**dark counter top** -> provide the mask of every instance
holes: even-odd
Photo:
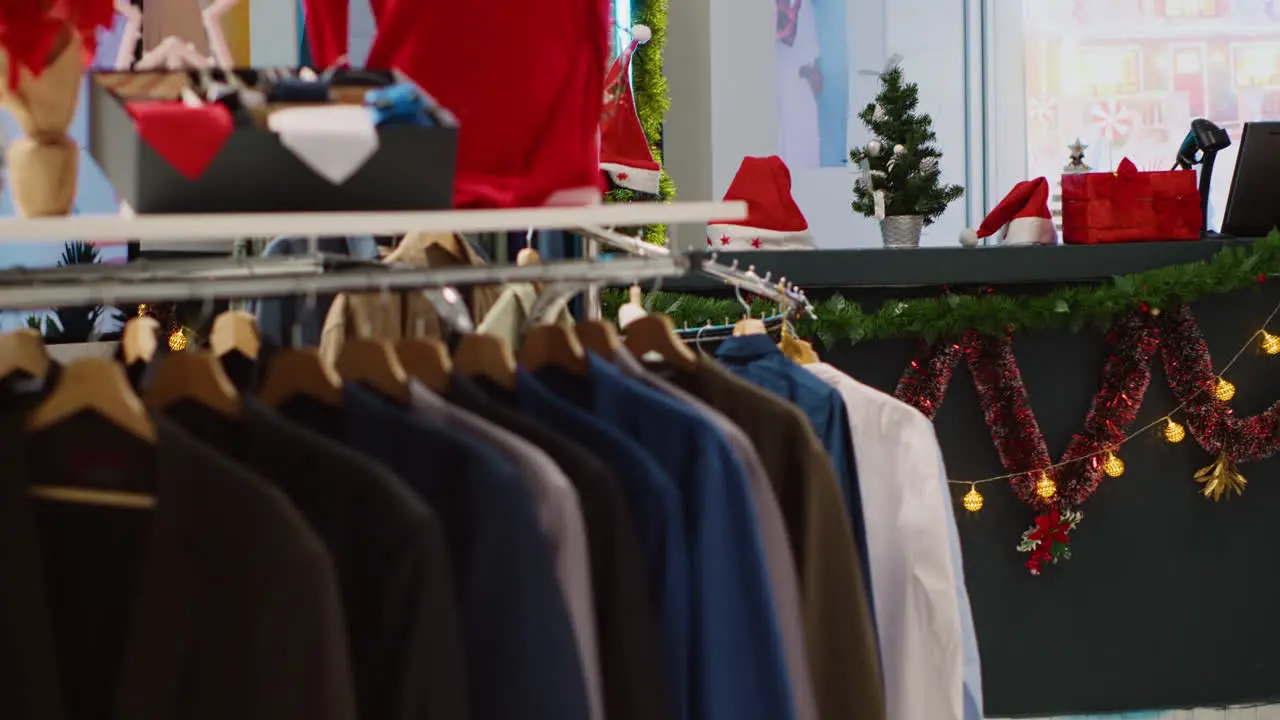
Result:
[[[1024,247],[930,248],[907,250],[878,249],[728,253],[717,256],[720,263],[737,259],[742,267],[755,265],[759,273],[770,272],[775,280],[783,277],[809,291],[853,287],[916,287],[985,284],[1031,284],[1091,281],[1172,265],[1207,260],[1225,246],[1250,241],[1214,239],[1191,242],[1159,242],[1092,246],[1070,245]],[[663,282],[663,289],[674,291],[712,290],[721,287],[715,280],[695,275]]]

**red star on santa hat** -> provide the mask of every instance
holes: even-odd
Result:
[[[619,181],[625,181],[629,178],[629,174],[625,172],[619,172],[616,176]]]
[[[761,247],[761,242],[760,238],[754,238],[750,241],[753,248],[757,249]]]
[[[730,239],[729,236],[725,235],[720,238],[720,241],[721,245],[725,245],[726,246],[730,243]]]

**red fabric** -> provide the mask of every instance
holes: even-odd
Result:
[[[542,205],[555,191],[581,187],[602,188],[599,170],[599,124],[611,29],[606,0],[546,0],[539,2],[504,3],[500,11],[484,1],[384,0],[379,14],[378,31],[367,65],[373,69],[399,68],[459,118],[460,130],[455,205],[463,207]]]
[[[58,36],[68,23],[75,28],[84,46],[84,64],[88,65],[96,48],[96,28],[110,26],[114,13],[113,0],[55,0],[48,8],[42,8],[37,0],[0,0],[0,46],[10,59],[7,81],[10,88],[18,87],[21,69],[25,68],[34,75],[39,75],[45,68]]]
[[[198,180],[223,147],[233,131],[232,113],[223,105],[216,102],[192,108],[178,101],[134,101],[126,103],[126,109],[132,117],[140,137],[178,172],[190,181]]]
[[[315,67],[326,68],[334,65],[347,54],[349,42],[349,0],[304,0],[303,5],[305,20],[305,27],[312,63]]]
[[[613,163],[634,169],[657,171],[661,168],[654,158],[636,110],[630,76],[631,59],[638,44],[633,41],[628,49],[615,60],[606,77],[606,92],[604,109],[600,123],[601,129],[600,163]],[[620,179],[627,179],[620,174]]]
[[[1049,194],[1047,178],[1042,177],[1018,183],[985,218],[977,231],[977,237],[983,238],[993,235],[1016,218],[1034,217],[1048,219],[1052,217],[1048,206]]]
[[[1126,158],[1116,173],[1095,173],[1064,175],[1062,179],[1063,209],[1063,238],[1065,243],[1078,244],[1182,240],[1199,240],[1202,227],[1201,199],[1198,191],[1196,173],[1187,171],[1141,172]]]
[[[724,197],[725,201],[745,200],[749,209],[746,220],[712,220],[711,225],[734,225],[769,231],[790,232],[802,232],[808,229],[807,221],[793,198],[791,191],[791,176],[788,168],[779,156],[756,157],[744,157],[738,171]]]

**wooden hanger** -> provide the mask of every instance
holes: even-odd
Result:
[[[126,323],[122,333],[121,346],[123,363],[126,367],[139,362],[150,363],[154,358],[159,347],[158,334],[161,325],[156,319],[148,316],[133,317]]]
[[[385,398],[406,405],[410,400],[409,378],[388,341],[365,338],[352,338],[345,342],[337,360],[336,369],[344,381],[363,384]]]
[[[585,349],[607,360],[611,360],[616,357],[617,351],[621,346],[621,342],[616,327],[610,320],[591,320],[576,322],[575,331],[580,342]]]
[[[655,353],[664,361],[683,371],[691,371],[695,369],[698,362],[697,354],[676,337],[674,323],[665,315],[651,314],[635,320],[626,326],[624,345],[639,359],[649,353]]]
[[[733,336],[765,335],[769,334],[767,328],[762,320],[750,317],[744,317],[735,323],[732,333]]]
[[[219,314],[212,324],[209,340],[209,345],[215,356],[220,357],[234,351],[251,360],[258,360],[261,348],[261,341],[255,317],[251,314],[240,310],[229,310]]]
[[[340,407],[342,403],[342,380],[334,369],[321,358],[317,350],[313,348],[290,348],[274,354],[267,365],[265,376],[257,394],[258,398],[270,407],[276,408],[296,397],[304,397],[329,407]]]
[[[530,329],[523,337],[518,355],[519,364],[527,370],[533,372],[546,367],[557,367],[580,376],[585,376],[588,372],[588,362],[584,349],[572,329],[558,324],[540,326]]]
[[[799,365],[819,364],[820,360],[810,343],[799,338],[791,331],[790,323],[784,321],[781,332],[781,336],[778,346],[784,355]]]
[[[450,380],[453,370],[453,364],[443,343],[435,338],[416,338],[400,340],[395,347],[397,357],[408,374],[436,393],[443,393],[448,390]]]
[[[7,378],[19,372],[23,373],[37,380],[44,380],[47,376],[50,364],[50,360],[39,331],[29,328],[25,328],[0,334],[0,378]]]
[[[156,439],[156,432],[143,404],[131,386],[122,366],[108,357],[85,357],[66,365],[54,390],[30,415],[27,424],[28,432],[48,429],[82,412],[93,412],[144,441],[154,443]]]
[[[502,339],[483,334],[474,333],[461,336],[453,357],[453,363],[456,371],[466,377],[483,377],[508,390],[514,391],[516,386],[516,361],[510,346]]]
[[[241,407],[240,394],[225,372],[219,359],[210,351],[194,349],[169,354],[161,361],[143,395],[143,400],[147,407],[157,410],[164,410],[183,400],[191,401],[229,418],[239,418]]]

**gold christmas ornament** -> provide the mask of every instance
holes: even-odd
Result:
[[[137,316],[142,318],[146,314],[148,307],[146,304],[139,304],[137,311]]]
[[[1037,495],[1044,500],[1048,500],[1054,497],[1057,491],[1056,483],[1047,472],[1042,472],[1036,484],[1035,489]]]
[[[1201,492],[1203,496],[1216,502],[1225,497],[1229,497],[1232,492],[1241,496],[1247,483],[1246,479],[1239,473],[1233,461],[1224,454],[1220,454],[1214,463],[1199,470],[1194,477],[1195,481],[1203,485]]]
[[[1182,442],[1186,436],[1185,428],[1181,424],[1176,422],[1171,419],[1167,419],[1167,424],[1164,429],[1164,436],[1167,442],[1174,444]]]
[[[1260,346],[1264,353],[1268,355],[1273,355],[1280,354],[1280,337],[1272,334],[1264,330],[1261,334],[1261,339]]]
[[[168,339],[168,346],[171,351],[178,352],[185,350],[187,346],[187,339],[184,333],[180,330],[175,330],[170,335]]]
[[[1224,378],[1219,377],[1214,393],[1217,399],[1225,402],[1231,400],[1234,396],[1236,392],[1235,386]]]
[[[1161,313],[1161,309],[1157,307],[1153,307],[1149,310],[1149,314],[1153,317],[1159,317]]]
[[[982,509],[984,502],[983,496],[978,491],[975,484],[971,484],[969,491],[963,497],[962,502],[965,510],[975,513]]]
[[[1125,464],[1119,457],[1112,452],[1108,452],[1104,460],[1102,467],[1104,471],[1109,477],[1116,478],[1121,477],[1125,471]]]

